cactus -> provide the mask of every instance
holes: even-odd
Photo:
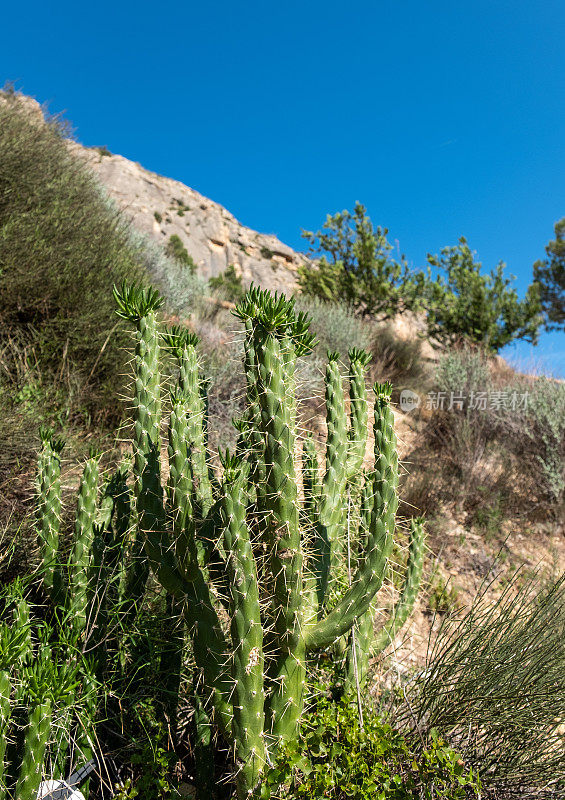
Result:
[[[58,561],[59,535],[61,519],[60,455],[64,445],[64,440],[53,438],[53,433],[50,429],[40,428],[40,436],[42,445],[38,461],[38,469],[36,487],[38,500],[37,507],[37,519],[42,561],[42,571],[45,588],[55,601],[61,601],[60,570],[61,566]]]
[[[136,327],[134,414],[135,418],[134,435],[134,449],[135,509],[137,516],[136,538],[132,550],[132,566],[127,594],[129,599],[127,612],[130,616],[136,613],[143,594],[149,571],[147,559],[142,556],[145,536],[154,542],[163,526],[162,491],[158,469],[159,432],[161,415],[161,402],[159,372],[159,340],[155,313],[163,304],[162,298],[152,289],[140,289],[135,286],[127,287],[125,281],[120,290],[114,288],[118,315],[134,323]]]
[[[11,627],[4,623],[0,623],[0,800],[4,800],[6,793],[5,758],[8,736],[8,731],[12,714],[11,698],[14,682],[11,670],[14,664],[24,662],[27,651],[30,645],[29,634],[29,610],[24,600],[20,599],[14,613],[14,623]]]
[[[169,437],[168,514],[160,479],[158,336],[156,315],[159,299],[147,290],[123,286],[115,291],[119,315],[132,321],[136,331],[135,472],[139,535],[157,579],[173,596],[183,601],[197,668],[202,675],[204,703],[235,748],[237,797],[249,797],[259,783],[265,764],[280,745],[297,735],[304,706],[307,654],[327,647],[347,633],[366,612],[382,583],[392,545],[397,501],[397,459],[389,385],[375,386],[375,471],[369,480],[372,497],[368,528],[351,585],[328,606],[327,591],[332,582],[332,569],[339,561],[347,519],[346,488],[354,481],[365,453],[367,404],[363,385],[367,356],[352,351],[351,404],[349,432],[338,360],[332,353],[327,374],[328,436],[325,477],[319,482],[313,443],[305,443],[305,507],[301,510],[295,462],[297,439],[294,362],[315,345],[305,316],[295,314],[292,300],[253,288],[234,311],[246,326],[245,365],[248,381],[247,402],[237,455],[222,455],[223,473],[218,490],[209,478],[202,393],[194,340],[177,329],[163,338],[179,362],[180,382],[173,395]],[[224,608],[230,613],[229,631],[223,626]]]
[[[89,575],[95,532],[95,522],[97,514],[97,499],[99,479],[99,462],[97,456],[91,456],[87,461],[84,467],[79,486],[73,545],[68,566],[68,608],[75,633],[78,639],[85,631],[88,620],[87,615],[89,603],[88,590]]]
[[[42,624],[32,631],[29,606],[23,598],[19,586],[11,587],[5,599],[7,603],[14,604],[12,624],[0,623],[0,799],[35,800],[42,775],[46,748],[53,738],[53,720],[55,712],[62,713],[57,725],[68,718],[67,710],[74,701],[77,687],[77,665],[66,664],[60,654],[45,643],[54,632]]]
[[[53,438],[51,431],[41,430],[42,446],[38,461],[38,472],[37,523],[42,559],[42,574],[44,586],[51,598],[62,629],[69,643],[73,640],[75,645],[85,636],[87,624],[92,617],[92,594],[89,589],[96,521],[100,513],[108,515],[107,509],[98,510],[97,505],[99,482],[99,456],[91,455],[84,466],[79,486],[74,534],[70,555],[64,569],[60,540],[61,496],[60,473],[60,453],[64,445],[62,440]],[[67,631],[65,626],[68,618],[70,624]]]
[[[408,560],[403,585],[398,602],[394,606],[386,622],[375,635],[373,613],[371,609],[359,619],[355,627],[355,635],[351,637],[347,654],[347,668],[345,686],[346,690],[354,688],[357,683],[362,688],[368,678],[370,658],[377,656],[392,642],[412,612],[420,589],[425,549],[425,530],[422,518],[417,518],[410,521],[410,536]]]

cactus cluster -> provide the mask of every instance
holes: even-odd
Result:
[[[365,470],[369,409],[366,386],[369,356],[361,350],[351,349],[347,394],[337,352],[329,354],[325,380],[327,432],[324,469],[320,470],[314,438],[300,432],[296,394],[296,362],[316,345],[306,315],[295,312],[294,301],[252,287],[233,312],[244,326],[245,411],[234,424],[239,434],[235,453],[221,452],[215,468],[207,446],[207,383],[200,371],[197,337],[182,327],[162,330],[157,315],[163,301],[154,290],[124,285],[114,290],[118,314],[133,325],[135,334],[132,493],[128,489],[128,470],[122,467],[103,485],[98,456],[87,459],[79,487],[74,534],[68,559],[62,558],[60,460],[63,443],[44,430],[38,468],[38,524],[44,584],[61,616],[71,621],[72,642],[94,652],[95,672],[102,673],[108,644],[107,609],[117,603],[126,622],[139,612],[151,570],[167,594],[166,644],[161,657],[162,686],[173,706],[178,691],[185,640],[190,639],[194,663],[196,769],[201,776],[213,774],[206,760],[212,722],[232,745],[236,764],[236,792],[240,799],[251,797],[280,747],[297,735],[306,701],[309,662],[317,652],[342,643],[347,651],[348,683],[361,685],[367,676],[369,658],[392,640],[412,610],[420,582],[424,544],[422,521],[411,523],[409,564],[399,602],[381,631],[374,635],[372,604],[384,580],[393,543],[398,502],[398,465],[390,384],[374,385],[374,451],[372,467]],[[164,396],[159,364],[167,353],[174,360],[178,378]],[[169,408],[166,443],[161,437],[163,404]]]
[[[314,443],[309,437],[303,442],[302,474],[297,462],[298,430],[295,372],[297,358],[309,352],[315,344],[306,315],[295,313],[293,300],[252,288],[233,312],[245,325],[246,410],[235,424],[239,434],[236,454],[220,453],[221,469],[216,475],[207,449],[205,383],[199,372],[196,336],[178,328],[159,334],[156,312],[161,302],[155,292],[124,286],[114,289],[120,315],[134,324],[136,340],[135,371],[134,467],[137,537],[159,582],[183,607],[205,708],[233,746],[237,768],[237,795],[250,797],[278,747],[296,735],[304,709],[309,654],[328,647],[355,629],[369,626],[371,604],[384,579],[393,539],[397,506],[398,463],[389,384],[374,386],[374,467],[362,473],[367,439],[368,403],[364,386],[368,355],[355,349],[350,352],[349,423],[337,354],[330,354],[326,377],[327,438],[325,471],[320,478]],[[169,480],[164,491],[161,476],[161,406],[159,352],[162,345],[178,362],[178,384],[172,389],[168,439]],[[415,523],[409,574],[400,604],[381,636],[391,638],[409,613],[415,594],[423,540],[421,524]],[[348,535],[353,543],[355,568],[348,586],[338,592],[335,577],[350,551]],[[362,494],[366,499],[354,533],[347,497]],[[360,660],[370,655],[368,630]],[[147,574],[140,567],[141,582]]]
[[[61,663],[73,668],[82,683],[79,714],[73,699],[61,714],[56,730],[51,731],[46,703],[53,703],[48,697],[38,714],[42,720],[38,742],[51,735],[56,738],[50,745],[57,755],[52,760],[51,773],[63,779],[72,768],[92,755],[93,732],[97,708],[97,683],[105,674],[108,651],[119,649],[108,628],[109,611],[124,607],[129,574],[126,568],[125,556],[131,524],[131,501],[127,481],[127,469],[121,466],[107,478],[103,478],[100,467],[100,456],[92,451],[85,462],[78,486],[74,527],[69,548],[62,531],[61,456],[65,441],[54,437],[51,430],[43,427],[40,431],[41,446],[38,459],[37,481],[36,522],[41,560],[40,571],[44,589],[51,601],[49,616],[50,623],[48,643]],[[28,752],[40,773],[44,763],[37,746]],[[43,647],[38,657],[47,658],[48,648]]]

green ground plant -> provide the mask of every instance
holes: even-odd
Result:
[[[465,764],[460,755],[445,742],[437,732],[432,735],[428,746],[417,755],[402,734],[385,721],[370,707],[366,709],[361,724],[356,703],[346,699],[336,702],[322,698],[313,707],[305,718],[301,736],[286,746],[274,767],[268,770],[258,796],[263,800],[270,798],[319,798],[369,800],[411,800],[415,798],[457,800],[481,797],[481,784],[477,773]]]
[[[84,680],[88,668],[81,658],[73,658],[66,647],[68,643],[56,636],[54,629],[37,617],[37,609],[30,606],[23,597],[21,588],[16,585],[2,592],[0,599],[0,760],[0,797],[4,800],[35,800],[40,783],[48,773],[44,766],[49,761],[55,772],[74,756],[68,755],[69,745],[73,740],[80,749],[81,731],[85,730],[83,711],[90,701],[88,688]]]
[[[234,264],[230,264],[224,271],[217,276],[210,278],[208,282],[211,289],[221,298],[230,302],[239,302],[245,294],[245,290],[243,286],[241,274],[237,274]]]

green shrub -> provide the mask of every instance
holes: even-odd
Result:
[[[346,699],[337,702],[321,699],[307,717],[300,738],[287,747],[282,757],[267,774],[258,795],[261,799],[274,798],[300,798],[342,800],[353,798],[360,800],[410,800],[417,798],[444,798],[454,800],[480,796],[480,782],[477,774],[466,766],[460,756],[435,732],[427,748],[416,756],[403,736],[369,708],[365,709],[361,725],[357,704]]]
[[[267,247],[263,245],[260,249],[260,252],[263,258],[270,260],[273,256],[274,255],[274,251]]]
[[[386,319],[405,309],[418,307],[425,274],[410,271],[403,256],[399,263],[390,257],[391,247],[386,238],[388,230],[379,227],[375,230],[364,206],[357,202],[353,212],[345,211],[327,217],[322,229],[316,232],[303,231],[303,236],[311,243],[311,253],[323,254],[315,266],[310,265],[299,267],[299,283],[303,293],[331,303],[344,302],[360,313],[380,316]]]
[[[162,215],[157,211],[154,212],[154,217],[156,221],[160,224],[162,221]]]
[[[176,234],[172,234],[170,237],[166,247],[166,254],[177,261],[183,266],[188,268],[193,275],[196,271],[197,267],[194,261],[184,246],[180,237]]]
[[[542,320],[538,283],[533,283],[528,289],[524,300],[519,300],[515,289],[510,288],[514,277],[507,278],[504,274],[504,263],[500,262],[488,275],[481,274],[482,264],[475,260],[475,255],[462,236],[457,246],[443,248],[440,256],[427,255],[429,266],[444,271],[446,278],[440,273],[435,281],[425,281],[425,287],[428,329],[429,335],[444,343],[456,343],[466,339],[493,351],[497,351],[510,342],[521,339],[535,343]]]
[[[435,376],[439,391],[444,392],[448,398],[452,395],[463,395],[466,399],[463,407],[468,410],[468,401],[472,393],[483,392],[488,392],[491,384],[487,360],[481,351],[467,347],[451,350],[441,357],[438,363]]]
[[[24,105],[18,95],[3,95],[0,101],[0,306],[1,347],[11,340],[26,349],[26,359],[44,382],[64,385],[67,378],[83,388],[81,401],[95,414],[105,415],[118,413],[114,399],[123,369],[123,347],[127,339],[117,331],[109,292],[113,283],[124,278],[135,279],[140,275],[137,255],[130,245],[128,227],[117,210],[109,204],[95,179],[85,164],[71,153],[65,141],[65,128],[55,119],[44,123]],[[12,361],[7,367],[10,380],[14,381],[16,365]],[[24,387],[14,386],[15,394]]]
[[[522,417],[523,433],[531,444],[530,455],[534,455],[537,468],[536,473],[547,495],[554,501],[558,501],[563,495],[565,487],[565,384],[546,377],[539,377],[529,386],[527,408]]]
[[[371,322],[364,320],[354,314],[350,307],[341,302],[329,304],[320,299],[298,296],[296,303],[297,310],[306,312],[311,319],[311,328],[315,332],[320,351],[338,351],[344,358],[351,347],[368,350],[371,344],[373,331],[373,326]]]
[[[565,217],[554,224],[555,239],[549,242],[546,248],[546,259],[538,261],[534,264],[534,276],[540,287],[541,300],[546,320],[546,325],[549,330],[558,329],[565,327]]]
[[[241,275],[236,273],[235,265],[230,264],[223,273],[209,279],[209,287],[223,299],[232,302],[237,302],[244,296],[245,292],[242,281]]]

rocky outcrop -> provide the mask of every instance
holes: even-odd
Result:
[[[253,282],[266,288],[291,292],[296,287],[298,266],[307,262],[306,258],[281,242],[276,236],[258,233],[242,225],[225,208],[178,181],[158,175],[121,156],[111,154],[104,148],[86,148],[71,142],[71,147],[86,160],[108,192],[131,219],[135,227],[158,240],[165,247],[172,236],[177,235],[197,266],[198,272],[205,278],[220,275],[231,263],[242,277],[245,286]]]

